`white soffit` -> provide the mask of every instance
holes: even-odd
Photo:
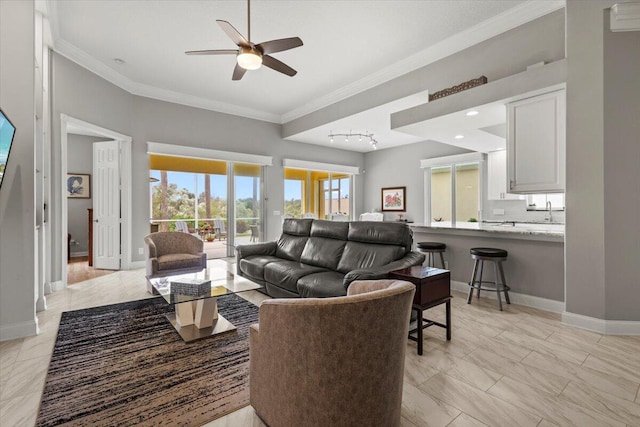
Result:
[[[327,172],[334,172],[345,173],[354,175],[358,175],[360,171],[359,167],[354,166],[325,163],[292,159],[283,159],[283,167],[296,169],[311,170]]]
[[[610,14],[610,28],[612,32],[631,31],[636,31],[640,30],[640,2],[633,3],[619,3],[612,6]]]
[[[475,162],[486,160],[484,154],[480,153],[467,153],[469,154],[464,154],[449,156],[428,159],[424,159],[420,161],[420,168],[427,168],[446,165]]]
[[[147,153],[151,154],[190,158],[217,160],[271,166],[274,164],[271,156],[266,156],[242,153],[231,152],[170,144],[153,142],[147,142]]]

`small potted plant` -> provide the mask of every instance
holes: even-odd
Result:
[[[213,242],[215,238],[215,234],[211,233],[207,233],[204,237],[204,239],[208,242]]]

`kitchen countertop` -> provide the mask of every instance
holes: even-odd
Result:
[[[426,232],[452,234],[466,234],[478,236],[482,235],[500,238],[552,241],[564,242],[564,224],[558,223],[535,223],[531,222],[491,221],[471,223],[469,222],[456,222],[454,226],[450,222],[445,221],[441,222],[434,222],[430,224],[418,223],[408,223],[414,232]]]

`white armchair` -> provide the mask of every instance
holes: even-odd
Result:
[[[341,213],[332,213],[330,216],[330,220],[335,221],[340,221],[347,222],[349,221],[349,217],[347,214]]]
[[[359,218],[360,221],[383,221],[384,217],[383,213],[379,212],[374,212],[370,213],[362,213]]]

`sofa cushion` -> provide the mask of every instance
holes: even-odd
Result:
[[[403,257],[404,255],[404,248],[400,246],[388,245],[380,245],[368,243],[353,242],[349,240],[346,244],[337,269],[340,272],[345,274],[353,270],[383,266]]]
[[[264,269],[264,277],[265,281],[292,292],[297,292],[297,283],[300,278],[304,276],[318,272],[327,271],[320,267],[307,265],[300,262],[280,260],[282,261],[267,263]]]
[[[394,245],[401,246],[410,251],[412,243],[412,234],[410,229],[404,223],[386,222],[377,223],[372,227],[370,222],[361,222],[355,221],[349,223],[348,241],[379,244]]]
[[[196,255],[187,253],[174,253],[172,254],[162,255],[157,258],[158,262],[158,271],[174,270],[197,267],[202,266],[202,255],[200,254]]]
[[[310,230],[312,226],[314,219],[298,219],[288,218],[283,221],[282,233],[297,236],[309,236]]]
[[[238,267],[242,273],[246,274],[250,277],[264,281],[264,269],[265,265],[271,262],[279,262],[282,260],[274,256],[264,255],[254,255],[240,260]]]
[[[276,252],[276,256],[282,259],[299,262],[303,250],[308,239],[308,236],[297,236],[286,234],[282,234],[277,242]]]
[[[303,263],[333,270],[336,270],[344,249],[346,241],[320,237],[310,237],[305,246],[300,259]]]
[[[342,296],[346,295],[346,290],[343,284],[344,274],[334,271],[325,271],[327,272],[314,273],[300,278],[297,285],[298,293],[301,297],[317,297],[321,298],[328,297]]]
[[[322,220],[314,220],[311,227],[309,235],[313,237],[325,237],[334,239],[338,239],[346,241],[348,236],[349,228],[349,223],[347,222],[330,221]]]

